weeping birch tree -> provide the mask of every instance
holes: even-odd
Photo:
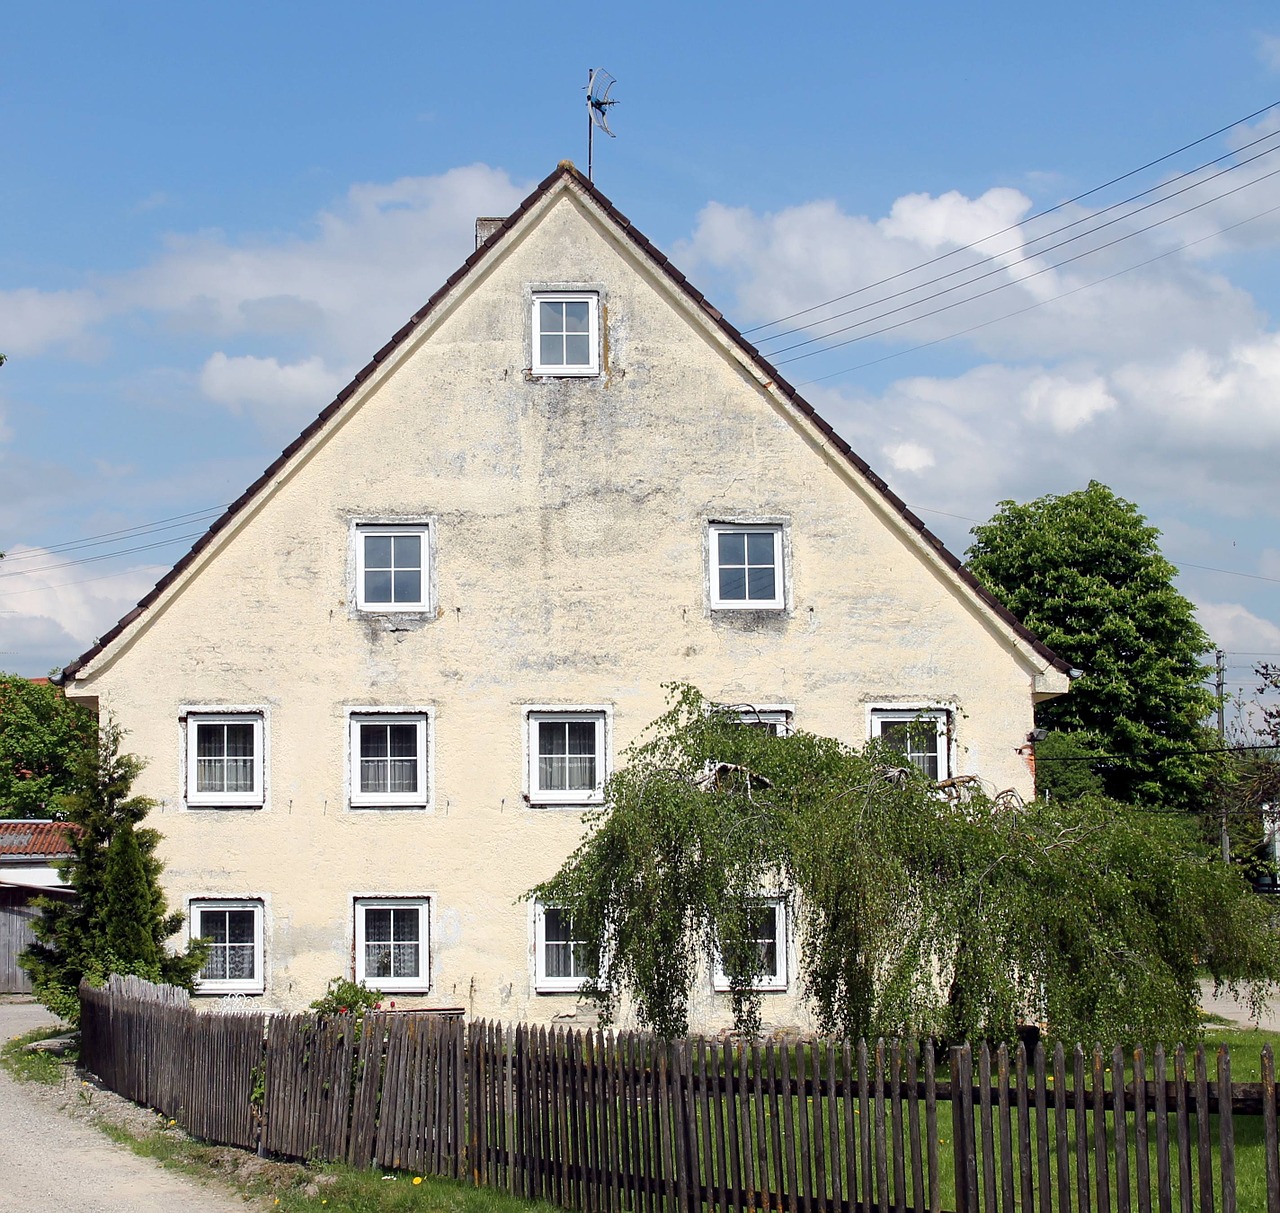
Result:
[[[1011,1039],[1019,1023],[1035,1021],[1063,1039],[1170,1040],[1195,1034],[1201,965],[1223,983],[1259,994],[1280,975],[1280,954],[1273,911],[1231,867],[1219,863],[1182,816],[1141,812],[1095,796],[1067,805],[991,798],[976,789],[952,800],[897,752],[876,741],[861,750],[806,732],[783,736],[743,725],[739,711],[718,708],[690,686],[672,686],[669,708],[629,750],[581,844],[554,876],[527,894],[571,914],[588,997],[610,1023],[624,1013],[667,1038],[687,1031],[690,994],[717,960],[728,979],[737,1028],[758,1031],[764,996],[756,988],[766,963],[752,936],[762,897],[782,896],[788,902],[802,989],[823,1031],[852,1037],[884,1035]]]

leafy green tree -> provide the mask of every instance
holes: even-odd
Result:
[[[1084,796],[1100,796],[1104,794],[1103,778],[1094,768],[1097,763],[1098,749],[1088,741],[1087,735],[1073,732],[1050,731],[1035,747],[1037,793],[1047,799],[1069,801],[1076,800]]]
[[[690,993],[717,955],[730,981],[735,1019],[744,1032],[760,1026],[763,956],[747,941],[762,895],[785,897],[795,929],[804,991],[825,1033],[1011,1039],[1019,1021],[1039,1020],[1064,1039],[1171,1040],[1196,1035],[1199,965],[1227,984],[1268,982],[1280,977],[1280,951],[1269,901],[1255,897],[1239,871],[1216,860],[1194,825],[1181,814],[1138,812],[1093,796],[1066,803],[992,801],[978,791],[950,801],[919,771],[881,741],[860,750],[804,732],[781,738],[740,724],[737,714],[715,708],[691,687],[677,687],[669,711],[653,723],[606,785],[604,807],[591,817],[587,837],[556,874],[528,894],[571,913],[588,996],[611,1021],[626,1003],[642,1024],[669,1038],[685,1033]]]
[[[1133,505],[1096,481],[1085,489],[1060,496],[1047,495],[1029,503],[1002,502],[993,520],[973,528],[974,541],[967,554],[969,569],[1045,643],[1083,672],[1068,694],[1040,704],[1035,711],[1038,726],[1078,735],[1101,754],[1121,756],[1096,767],[1108,794],[1130,803],[1158,803],[1177,808],[1201,807],[1207,770],[1202,723],[1215,706],[1200,658],[1211,649],[1210,640],[1197,621],[1193,605],[1172,585],[1176,570],[1159,551],[1159,533]]]
[[[73,789],[77,769],[84,755],[92,751],[96,743],[96,719],[83,705],[67,700],[60,687],[10,674],[0,674],[0,818],[63,817],[63,800]]]
[[[20,958],[20,964],[31,973],[35,994],[49,1009],[72,1023],[79,1018],[77,991],[81,978],[98,981],[112,971],[191,988],[207,953],[200,941],[190,942],[183,953],[169,953],[164,942],[181,929],[185,916],[169,912],[158,879],[163,866],[154,854],[160,834],[139,824],[155,804],[148,798],[131,795],[132,784],[143,764],[136,756],[120,753],[121,729],[111,721],[102,726],[97,746],[87,754],[79,779],[80,790],[66,801],[73,856],[62,865],[60,872],[75,894],[71,900],[50,897],[38,900],[42,915],[34,924],[37,939]]]

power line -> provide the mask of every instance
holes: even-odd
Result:
[[[1019,221],[974,242],[949,251],[919,264],[831,299],[771,321],[743,330],[747,334],[777,325],[895,280],[901,277],[936,264],[960,253],[972,250],[989,240],[997,238],[1023,225],[1052,214],[1122,181],[1134,176],[1266,113],[1275,108],[1280,102],[1274,102],[1260,109],[1123,174]]]
[[[1096,212],[1024,241],[1016,247],[985,256],[967,265],[844,311],[827,316],[806,325],[784,330],[761,339],[763,343],[775,341],[915,292],[978,268],[1022,249],[1026,253],[1011,265],[1018,265],[1086,237],[1200,187],[1227,173],[1233,172],[1280,149],[1272,147],[1177,190],[1163,195],[1144,205],[1102,223],[1094,222],[1110,212],[1195,174],[1258,143],[1280,137],[1280,129],[1269,133],[1246,145],[1177,176]],[[1030,247],[1083,224],[1092,224],[1086,230],[1037,252],[1026,252]],[[1001,272],[1006,266],[1002,265],[951,289],[957,289]],[[821,334],[786,349],[792,349],[824,338]]]
[[[62,569],[107,560],[115,559],[122,556],[163,547],[199,538],[204,532],[200,531],[171,537],[151,543],[84,558],[45,565],[29,569],[21,569],[10,572],[0,572],[0,578],[4,579],[29,575],[33,573]]]
[[[1271,751],[1280,749],[1275,743],[1160,751],[1131,754],[1096,754],[1090,755],[1036,756],[1036,764],[1047,762],[1078,762],[1160,760],[1202,755],[1255,751]]]
[[[179,528],[188,525],[193,521],[225,510],[226,506],[215,506],[157,521],[98,535],[47,546],[37,547],[32,550],[7,554],[4,559],[5,566],[13,562],[23,560],[40,559],[51,553],[55,554],[98,546],[122,540]]]
[[[960,330],[848,367],[803,381],[796,386],[805,387],[886,362],[973,333],[1108,282],[1139,269],[1274,213],[1280,209],[1279,204],[1203,236],[1124,268],[1050,297],[1021,307],[997,317],[977,323]]]
[[[1262,182],[1279,174],[1280,169],[1275,169],[1240,185],[1097,246],[1022,276],[893,324],[784,359],[770,358],[777,365],[783,365],[868,339],[969,303],[1073,263],[1083,258],[1105,250]],[[789,346],[775,353],[783,353],[877,321],[947,294],[1003,271],[1003,267],[956,286],[843,327],[821,337]]]

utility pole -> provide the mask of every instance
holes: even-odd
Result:
[[[1216,673],[1217,728],[1220,746],[1225,746],[1225,652],[1219,649],[1215,651]],[[1221,807],[1220,839],[1222,859],[1224,863],[1229,863],[1231,858],[1230,842],[1228,830],[1228,805],[1225,789],[1219,791]]]

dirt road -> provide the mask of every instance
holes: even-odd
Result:
[[[75,1088],[56,1094],[16,1082],[0,1069],[0,1213],[28,1213],[32,1210],[55,1210],[59,1213],[239,1213],[259,1207],[168,1171],[108,1140],[98,1129],[67,1116],[58,1106],[79,1097]],[[43,1008],[33,1003],[0,1002],[0,1042],[52,1021]]]

